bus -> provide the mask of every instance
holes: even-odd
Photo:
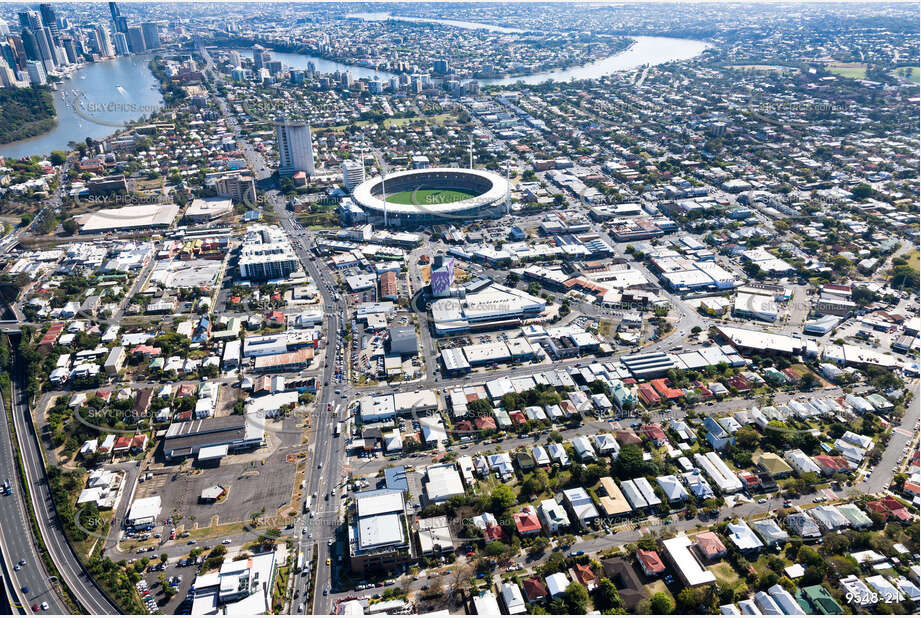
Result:
[[[310,511],[310,509],[312,501],[312,495],[308,495],[305,501],[304,506],[304,513],[306,513]]]
[[[338,437],[341,433],[341,422],[337,422],[335,423],[334,432],[334,437]]]
[[[305,569],[305,553],[301,552],[298,558],[297,568],[297,572],[303,573]]]

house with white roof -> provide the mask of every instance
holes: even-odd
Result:
[[[571,582],[563,572],[557,572],[546,577],[545,580],[549,596],[554,599],[561,597],[565,594],[566,589]]]
[[[821,475],[821,468],[808,456],[801,449],[793,449],[784,453],[784,458],[790,465],[790,466],[800,474],[811,473]]]
[[[666,497],[669,503],[682,502],[688,498],[689,494],[677,477],[673,475],[658,476],[656,480],[660,487],[664,490]]]
[[[578,436],[572,440],[572,444],[579,460],[583,462],[592,461],[596,459],[596,453],[589,440],[583,436]]]
[[[613,435],[608,433],[603,433],[592,436],[592,441],[597,452],[603,456],[617,457],[620,450],[620,446]]]
[[[553,461],[559,464],[564,468],[569,465],[569,459],[566,451],[562,444],[556,443],[550,443],[547,447],[548,453]]]
[[[542,501],[538,507],[538,515],[544,530],[548,534],[556,534],[562,529],[568,528],[571,522],[564,508],[554,499],[550,498]]]
[[[501,587],[501,592],[503,603],[509,615],[526,614],[527,610],[523,595],[518,585],[513,582],[504,582]]]
[[[727,527],[729,540],[742,552],[758,552],[763,546],[763,544],[744,520],[740,520],[737,522],[730,522]]]
[[[585,527],[600,515],[591,498],[584,488],[580,487],[565,489],[562,493],[564,502],[566,503],[573,518],[583,527]]]

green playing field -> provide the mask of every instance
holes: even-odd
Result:
[[[418,189],[414,191],[404,191],[387,196],[386,201],[390,203],[401,204],[413,204],[421,206],[434,206],[462,201],[468,199],[477,195],[477,193],[469,191],[453,189]]]

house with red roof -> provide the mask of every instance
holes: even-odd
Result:
[[[644,425],[640,428],[641,432],[649,438],[656,446],[660,446],[666,442],[667,438],[665,433],[658,425],[648,424],[649,425]]]
[[[757,489],[760,484],[760,480],[758,476],[750,472],[746,471],[741,471],[743,472],[738,473],[738,477],[744,484],[747,489]]]
[[[117,438],[114,445],[112,450],[113,454],[117,455],[122,454],[126,454],[129,450],[131,446],[132,442],[132,438],[126,436],[122,436]]]
[[[615,437],[618,443],[622,446],[628,444],[633,444],[638,445],[642,443],[642,441],[632,430],[619,430],[615,432]]]
[[[748,392],[751,388],[751,384],[749,380],[743,376],[739,375],[735,375],[726,379],[726,383],[733,388],[740,392]]]
[[[885,519],[889,519],[890,515],[889,509],[879,501],[867,502],[866,506],[869,510],[873,511],[884,517]]]
[[[638,562],[644,574],[648,577],[657,577],[661,575],[665,572],[666,568],[663,561],[656,551],[650,550],[637,549],[636,556]]]
[[[921,487],[918,483],[906,480],[902,487],[903,492],[913,497],[918,497],[921,493]]]
[[[596,575],[589,565],[581,564],[576,563],[569,571],[572,579],[581,583],[587,590],[591,591],[597,587],[597,577]]]
[[[109,402],[112,396],[112,390],[108,389],[98,389],[95,394],[96,397],[106,402]]]
[[[654,388],[649,383],[645,383],[637,386],[637,394],[639,399],[646,405],[655,405],[660,404],[661,398]]]
[[[161,354],[161,348],[152,346],[145,344],[140,344],[130,350],[130,354],[133,356],[139,356],[148,358],[158,356]]]
[[[270,312],[266,315],[266,322],[267,326],[272,327],[278,327],[285,326],[286,322],[285,314],[283,312],[275,310]]]
[[[522,411],[514,411],[509,414],[510,418],[514,424],[518,425],[522,425],[526,423],[527,419]]]
[[[701,555],[705,560],[710,561],[718,559],[726,555],[727,551],[726,547],[714,532],[708,531],[698,535],[696,539],[696,546]]]
[[[543,602],[548,597],[548,591],[546,586],[540,578],[526,578],[521,581],[525,598],[530,603],[536,603]]]
[[[181,398],[196,394],[197,390],[197,385],[190,383],[184,383],[180,385],[176,397]]]
[[[497,430],[497,424],[494,418],[490,417],[482,416],[478,416],[473,419],[473,424],[477,429],[482,431],[487,430]]]
[[[505,532],[500,525],[489,525],[483,530],[485,542],[488,542],[496,540],[504,540],[506,536]]]
[[[148,440],[148,436],[145,434],[136,434],[131,440],[131,444],[130,448],[131,452],[136,453],[142,452],[147,449]]]
[[[468,433],[473,432],[473,426],[471,422],[466,420],[463,420],[456,422],[454,428],[456,432],[463,432]]]
[[[713,394],[707,386],[702,381],[696,381],[693,383],[694,391],[701,400],[707,400],[713,398]]]
[[[192,420],[193,410],[188,410],[178,413],[175,420],[178,422]]]
[[[890,496],[888,496],[881,499],[880,501],[890,512],[892,516],[902,522],[908,522],[912,520],[912,517],[903,504],[896,499]]]
[[[541,523],[539,519],[536,511],[533,506],[527,505],[522,511],[513,515],[517,531],[521,536],[534,536],[540,533],[542,529]]]
[[[820,455],[815,455],[813,460],[819,467],[824,475],[829,476],[839,472],[846,473],[851,469],[846,459],[842,456]]]
[[[660,378],[649,381],[650,383],[659,395],[670,400],[678,399],[684,396],[684,391],[671,386],[669,380],[666,378]]]

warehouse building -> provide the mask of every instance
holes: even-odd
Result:
[[[202,419],[171,424],[163,441],[163,456],[169,461],[191,457],[195,457],[201,461],[220,458],[227,454],[257,448],[264,442],[264,428],[260,418],[247,415],[232,415],[224,417],[210,417]]]

